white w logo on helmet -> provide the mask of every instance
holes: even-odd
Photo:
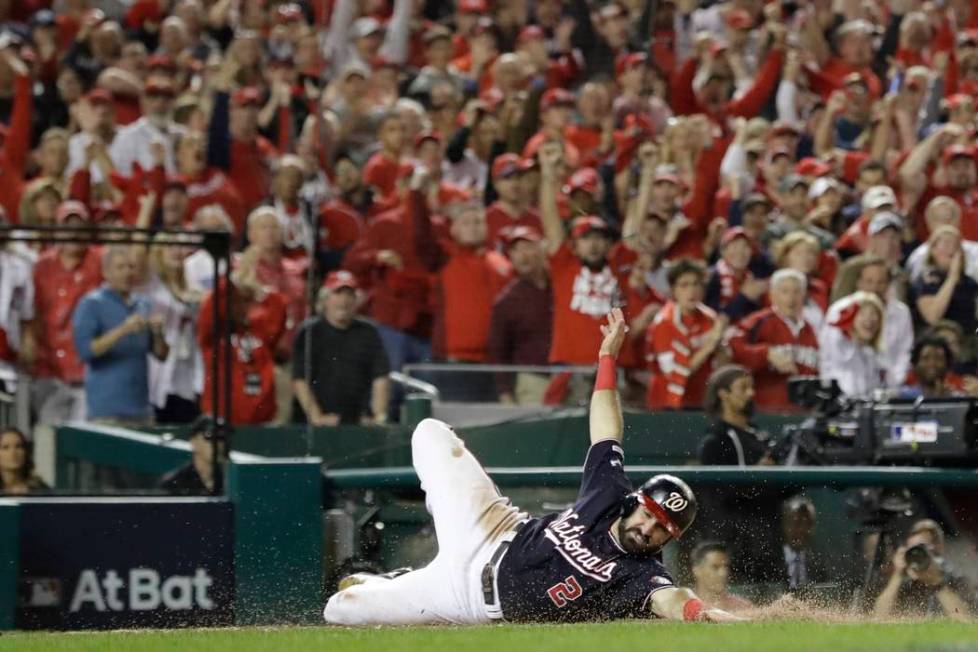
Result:
[[[663,506],[671,511],[676,512],[682,511],[688,504],[688,500],[680,494],[676,492],[671,492],[666,500],[662,504]]]

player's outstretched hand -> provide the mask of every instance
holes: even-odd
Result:
[[[601,325],[600,329],[604,337],[599,350],[599,356],[610,355],[617,357],[624,341],[628,328],[621,308],[614,308],[611,313],[607,316],[607,325]]]
[[[713,608],[715,609],[708,609],[702,612],[701,620],[707,622],[720,623],[741,622],[745,622],[749,620],[748,618],[732,614],[723,610]]]

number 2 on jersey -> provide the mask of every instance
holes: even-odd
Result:
[[[577,599],[584,593],[576,577],[572,575],[566,578],[564,582],[558,583],[548,589],[547,593],[552,602],[559,608],[565,607],[568,603]]]

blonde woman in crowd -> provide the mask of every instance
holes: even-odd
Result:
[[[152,315],[162,318],[164,336],[169,346],[169,353],[163,361],[150,358],[149,375],[150,401],[154,408],[157,423],[188,423],[199,415],[198,401],[203,382],[203,363],[196,336],[197,315],[202,294],[188,286],[184,263],[191,248],[181,243],[180,236],[172,234],[157,234],[153,240],[148,254],[149,269],[148,280],[142,291],[149,300]]]
[[[853,398],[870,398],[874,391],[883,387],[885,369],[880,358],[885,311],[882,301],[874,293],[859,291],[852,294],[835,319],[823,325],[819,335],[819,368],[821,377],[826,380],[836,380],[845,396]]]

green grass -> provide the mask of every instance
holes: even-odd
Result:
[[[255,628],[87,633],[13,633],[0,635],[0,650],[58,652],[153,652],[157,651],[202,652],[331,652],[381,650],[385,652],[429,652],[440,650],[455,652],[579,652],[613,652],[626,649],[654,652],[766,652],[880,650],[887,652],[978,652],[978,624],[959,624],[942,621],[890,624],[821,624],[809,622],[769,622],[717,625],[630,621],[584,625],[506,625],[462,628],[442,627],[355,629],[319,627],[299,628]]]

